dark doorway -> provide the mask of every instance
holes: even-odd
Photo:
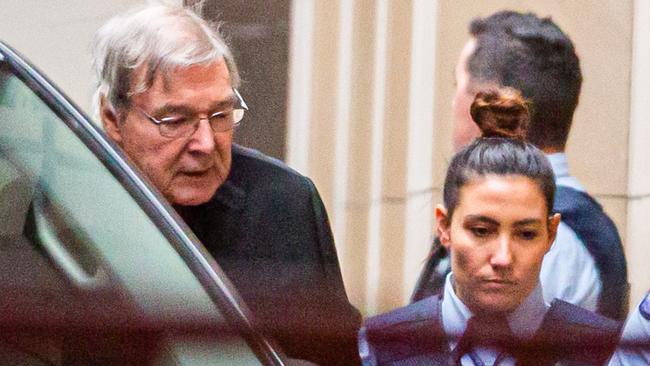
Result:
[[[271,156],[284,160],[285,154],[286,132],[287,96],[290,0],[276,0],[254,1],[237,0],[233,1],[205,0],[202,9],[203,14],[208,20],[220,23],[222,32],[230,46],[237,62],[242,79],[240,90],[250,109],[235,134],[235,141],[240,144],[257,149]],[[184,0],[187,6],[201,1]]]

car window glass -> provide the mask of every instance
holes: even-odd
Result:
[[[221,343],[215,335],[230,328],[196,278],[156,225],[102,163],[37,95],[6,68],[0,68],[0,294],[0,310],[3,314],[0,327],[11,330],[12,336],[1,336],[0,343],[0,356],[16,352],[38,364],[85,364],[89,363],[119,364],[126,360],[134,363],[173,364],[202,364],[206,362],[229,364],[234,358],[245,364],[257,364],[256,358],[240,338],[229,336]],[[210,354],[198,359],[178,356],[190,348],[210,349]]]

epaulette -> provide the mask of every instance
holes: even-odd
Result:
[[[611,355],[615,349],[620,332],[621,323],[581,308],[561,300],[555,299],[552,304],[528,349],[524,364],[538,364],[532,361],[544,359],[539,364],[550,364],[562,360],[571,364],[575,362],[579,364],[599,365],[604,363]]]
[[[646,295],[642,302],[640,303],[639,307],[639,311],[640,313],[645,319],[650,321],[650,290]]]
[[[410,305],[379,315],[367,319],[360,335],[365,339],[360,343],[367,343],[374,354],[374,358],[379,365],[387,365],[408,360],[414,360],[424,355],[436,354],[442,357],[446,357],[447,345],[440,320],[440,298],[436,296],[431,296]],[[406,364],[420,365],[412,362]]]

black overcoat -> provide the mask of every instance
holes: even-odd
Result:
[[[281,162],[250,149],[233,144],[231,174],[210,201],[200,206],[179,208],[180,213],[237,288],[240,294],[265,332],[276,340],[290,357],[304,359],[323,365],[358,365],[356,336],[361,320],[359,312],[349,303],[343,283],[333,238],[325,208],[313,183],[306,177],[289,168]]]

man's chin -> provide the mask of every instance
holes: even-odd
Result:
[[[207,190],[205,189],[186,189],[175,193],[167,199],[174,205],[187,206],[195,206],[203,204],[209,201],[213,197],[216,192],[216,188]]]

